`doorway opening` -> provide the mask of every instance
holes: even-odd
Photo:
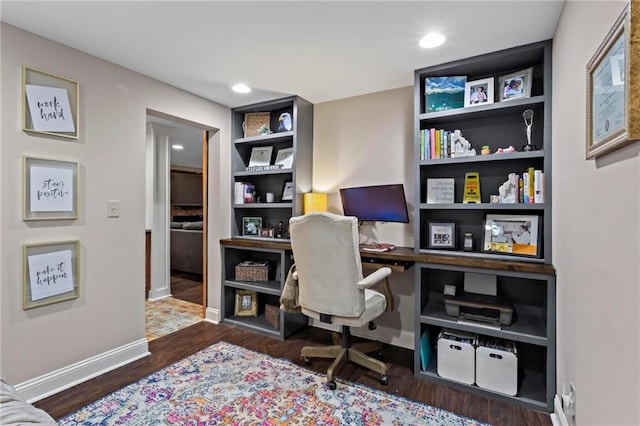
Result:
[[[203,320],[207,304],[207,243],[206,236],[207,226],[208,148],[209,132],[201,126],[178,118],[148,111],[147,118],[147,276],[145,308],[147,340],[153,340]]]

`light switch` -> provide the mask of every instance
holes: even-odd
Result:
[[[108,200],[107,205],[107,216],[110,217],[119,217],[120,215],[120,201],[118,200]]]

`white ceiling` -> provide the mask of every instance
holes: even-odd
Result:
[[[314,103],[323,102],[412,85],[415,69],[514,46],[552,38],[564,3],[560,0],[516,1],[202,1],[1,1],[0,15],[2,21],[131,69],[223,105],[234,107],[296,94]],[[431,50],[420,49],[418,42],[424,34],[435,29],[447,37],[446,44]],[[242,95],[231,91],[230,85],[242,81],[254,89],[251,93]]]

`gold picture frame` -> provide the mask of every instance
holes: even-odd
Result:
[[[640,20],[640,1],[632,0],[624,9],[598,48],[586,67],[587,99],[586,159],[595,159],[640,139],[640,98],[631,95],[640,91]]]
[[[23,66],[22,71],[23,82],[22,87],[22,130],[30,133],[74,139],[79,139],[79,82],[50,73]]]
[[[79,240],[31,244],[24,244],[23,249],[23,309],[26,310],[51,304],[74,299],[79,297]]]
[[[235,304],[234,315],[240,317],[257,317],[257,292],[253,291],[245,290],[236,290],[235,297]]]
[[[72,220],[78,218],[78,197],[79,163],[72,161],[64,161],[33,157],[23,156],[23,221],[38,220]]]

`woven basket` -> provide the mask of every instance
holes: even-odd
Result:
[[[270,128],[270,112],[259,112],[257,113],[246,113],[243,125],[244,137],[248,137],[257,136],[261,135],[261,130],[265,125]]]
[[[263,266],[247,266],[243,265],[243,262],[235,266],[235,272],[236,280],[241,281],[246,281],[265,282],[269,280],[269,271],[270,267],[268,264]]]

